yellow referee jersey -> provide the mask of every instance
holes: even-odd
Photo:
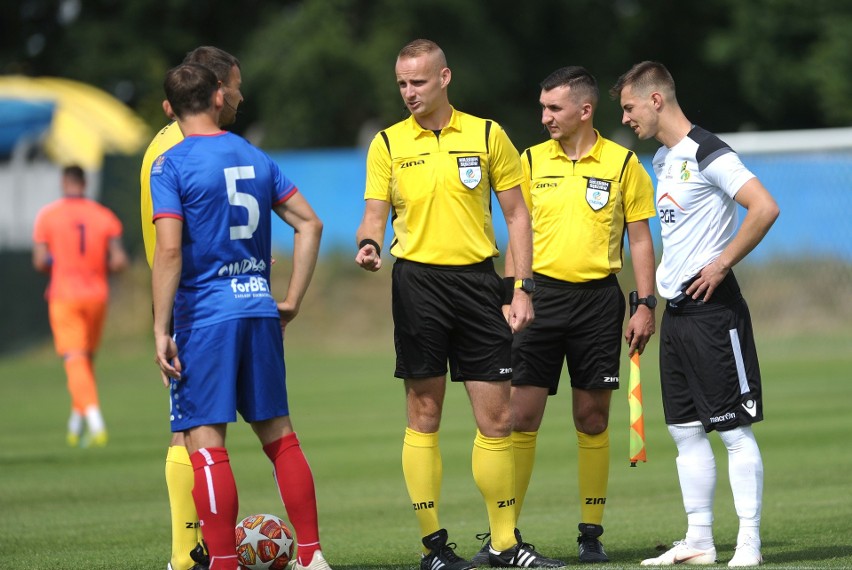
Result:
[[[155,227],[152,220],[153,216],[153,206],[150,183],[150,174],[153,161],[164,152],[178,143],[184,138],[176,122],[171,122],[158,132],[149,144],[143,157],[140,174],[140,184],[141,188],[140,201],[141,226],[146,255],[149,266],[152,266],[156,237]]]
[[[650,177],[633,152],[603,137],[596,130],[597,140],[589,153],[578,160],[568,158],[558,141],[550,140],[528,149],[520,156],[524,173],[523,195],[532,216],[533,236],[533,271],[553,278],[571,282],[584,282],[603,278],[622,269],[625,223],[651,218],[655,215],[654,192]]]
[[[438,133],[422,128],[412,116],[375,135],[368,152],[365,199],[376,199],[391,203],[394,235],[390,250],[395,257],[422,263],[442,265],[469,265],[499,255],[495,242],[491,211],[491,188],[498,193],[522,184],[523,176],[517,151],[501,127],[495,122],[475,117],[453,109],[450,122]]]

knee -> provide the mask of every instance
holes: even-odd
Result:
[[[430,433],[437,432],[440,426],[442,412],[441,407],[429,402],[419,402],[415,405],[409,405],[408,410],[408,425],[416,431],[423,433]]]
[[[476,414],[479,432],[488,437],[505,437],[510,435],[513,428],[512,416],[511,412],[508,408],[503,410],[495,410],[489,409],[485,414]]]
[[[516,431],[533,432],[538,431],[541,423],[541,416],[529,411],[514,409],[512,413],[512,429]]]
[[[589,435],[599,435],[608,429],[608,413],[596,410],[594,411],[590,410],[585,413],[577,414],[574,419],[576,430]]]

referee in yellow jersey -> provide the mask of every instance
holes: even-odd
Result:
[[[355,260],[364,270],[377,271],[382,266],[381,245],[391,209],[394,235],[389,251],[396,257],[392,272],[392,307],[397,360],[395,376],[404,380],[408,420],[402,451],[403,473],[422,538],[421,570],[467,570],[475,565],[457,555],[438,516],[442,469],[438,437],[448,366],[452,382],[464,382],[478,429],[473,443],[472,462],[473,477],[485,501],[492,533],[489,566],[555,568],[565,564],[542,556],[522,540],[515,527],[515,483],[511,431],[510,394],[512,333],[521,331],[532,321],[531,238],[530,218],[520,188],[523,176],[517,151],[499,124],[463,113],[451,107],[446,93],[452,77],[443,52],[434,42],[422,39],[411,42],[400,51],[395,66],[396,80],[410,117],[380,132],[373,140],[368,153],[365,210],[356,238],[359,250]],[[491,216],[491,189],[495,192],[508,226],[510,247],[515,253],[512,272],[519,278],[508,311],[508,324],[501,311],[502,283],[491,261],[497,254]]]
[[[172,433],[166,459],[165,472],[171,515],[172,537],[172,551],[167,570],[203,570],[207,568],[208,559],[201,542],[202,538],[192,494],[194,482],[193,471],[182,432]],[[218,48],[210,46],[201,46],[187,53],[183,63],[197,63],[213,71],[219,81],[224,93],[225,103],[219,118],[219,126],[226,126],[235,122],[237,109],[242,101],[240,63],[234,56]],[[154,160],[167,150],[182,141],[184,137],[176,122],[172,121],[161,129],[149,144],[143,157],[140,174],[140,208],[142,232],[148,265],[152,265],[156,240],[150,182],[151,170]]]
[[[615,275],[622,269],[625,229],[628,237],[639,300],[637,311],[630,319],[624,334],[630,353],[642,351],[655,329],[654,254],[648,219],[656,215],[651,179],[633,152],[601,136],[593,127],[593,116],[600,96],[596,79],[583,67],[572,66],[558,69],[541,82],[541,120],[551,138],[520,154],[524,172],[523,195],[533,218],[533,271],[537,287],[534,299],[535,323],[514,337],[512,394],[513,438],[516,463],[516,510],[520,513],[533,468],[537,435],[549,395],[556,394],[564,361],[570,376],[573,416],[578,446],[578,485],[580,498],[579,561],[588,563],[609,561],[600,542],[610,463],[608,423],[612,390],[619,388],[619,369],[625,300]],[[508,268],[514,252],[507,252]]]

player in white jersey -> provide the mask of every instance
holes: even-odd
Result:
[[[760,181],[743,165],[736,153],[716,136],[690,123],[676,100],[674,80],[661,63],[647,61],[637,64],[620,77],[611,92],[623,109],[622,123],[630,126],[640,139],[656,138],[663,145],[652,161],[658,182],[656,201],[662,229],[663,255],[657,271],[657,288],[667,302],[660,333],[660,369],[665,419],[678,450],[676,462],[688,525],[685,538],[660,556],[644,560],[641,565],[712,564],[717,560],[712,530],[716,467],[708,433],[717,430],[728,451],[729,477],[740,525],[734,554],[729,567],[757,566],[762,563],[760,528],[764,464],[750,424],[763,420],[760,373],[749,312],[731,269],[761,241],[779,214],[779,207]],[[737,204],[748,211],[738,230]]]

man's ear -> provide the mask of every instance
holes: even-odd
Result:
[[[163,100],[162,105],[163,110],[166,116],[171,120],[176,120],[177,118],[168,100]]]
[[[441,87],[445,90],[451,81],[451,71],[447,66],[441,70]]]

